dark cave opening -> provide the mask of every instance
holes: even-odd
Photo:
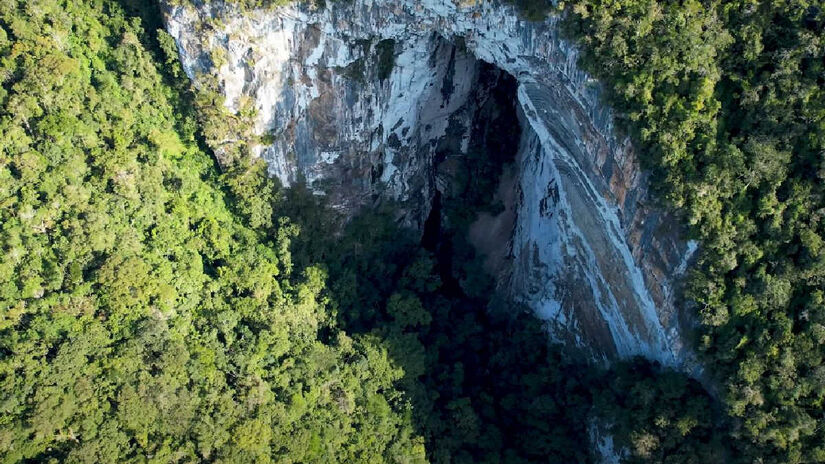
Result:
[[[487,253],[503,253],[510,237],[497,237],[488,244],[488,249],[481,249],[470,237],[470,228],[482,214],[494,218],[501,215],[506,208],[500,190],[503,175],[515,162],[522,129],[517,114],[517,81],[512,76],[491,64],[479,60],[478,76],[472,96],[460,111],[451,117],[446,136],[440,140],[433,161],[433,182],[436,187],[431,203],[430,211],[423,228],[421,246],[437,256],[437,271],[448,290],[455,295],[487,295],[494,284],[491,280],[489,269],[483,269],[482,263]]]

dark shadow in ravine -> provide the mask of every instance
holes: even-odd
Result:
[[[496,308],[490,307],[495,290],[494,280],[482,270],[482,261],[468,241],[468,228],[479,212],[496,212],[494,193],[505,164],[514,162],[520,134],[514,99],[516,84],[512,78],[489,65],[479,83],[492,88],[474,121],[472,142],[467,153],[456,153],[459,144],[446,140],[439,147],[433,172],[439,173],[438,163],[451,159],[450,177],[460,184],[435,193],[423,231],[407,230],[395,223],[395,206],[385,203],[345,221],[331,219],[331,209],[318,206],[323,201],[300,186],[288,190],[284,203],[303,231],[293,245],[298,267],[320,263],[329,272],[328,289],[337,313],[338,325],[351,334],[377,334],[405,375],[400,384],[413,408],[413,422],[426,441],[428,456],[433,462],[585,462],[591,459],[587,442],[587,419],[592,402],[586,384],[586,370],[563,360],[558,349],[551,346],[542,324],[524,308],[497,300]],[[330,241],[331,230],[342,231]]]

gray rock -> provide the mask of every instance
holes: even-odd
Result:
[[[639,355],[698,374],[700,368],[683,340],[691,321],[674,306],[675,286],[696,246],[681,239],[675,220],[651,205],[646,175],[640,170],[632,144],[614,132],[612,112],[600,99],[600,86],[577,66],[578,51],[561,38],[556,16],[539,23],[522,21],[512,8],[491,2],[440,0],[360,0],[329,2],[320,10],[301,4],[269,10],[242,11],[218,1],[165,8],[167,29],[177,41],[185,70],[197,85],[204,75],[217,78],[229,109],[237,112],[243,99],[251,99],[257,111],[254,133],[272,135],[273,144],[254,148],[269,164],[269,171],[287,185],[302,178],[346,213],[387,198],[399,201],[405,224],[421,229],[439,180],[433,157],[449,126],[459,141],[471,137],[472,106],[483,99],[478,84],[482,61],[493,64],[518,80],[517,97],[522,128],[515,172],[510,176],[513,204],[506,210],[512,231],[506,239],[485,240],[502,249],[490,251],[501,289],[546,320],[551,337],[599,361]],[[503,222],[485,218],[500,233]]]

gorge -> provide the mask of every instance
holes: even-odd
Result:
[[[825,462],[825,8],[820,0],[799,2],[612,0],[11,0],[0,3],[0,421],[0,462],[432,463],[627,462],[767,464]]]
[[[266,10],[245,10],[219,2],[165,8],[167,28],[177,42],[185,70],[198,87],[208,78],[216,82],[228,108],[237,113],[245,105],[255,108],[254,133],[263,137],[254,150],[267,161],[270,173],[286,185],[302,179],[346,213],[388,198],[399,203],[399,219],[410,227],[422,229],[435,194],[449,189],[455,173],[455,160],[467,154],[490,94],[490,78],[503,73],[515,82],[512,88],[520,133],[511,144],[515,150],[511,200],[497,221],[498,238],[485,241],[501,291],[532,309],[547,325],[552,338],[599,361],[638,355],[695,373],[700,370],[685,342],[691,323],[674,305],[676,283],[696,247],[680,238],[677,222],[653,204],[631,143],[614,129],[611,112],[601,100],[599,85],[577,67],[577,50],[562,38],[556,16],[541,22],[524,21],[512,7],[499,4],[434,0],[423,2],[333,1],[322,7],[301,4]],[[438,159],[446,144],[452,146],[450,160]]]

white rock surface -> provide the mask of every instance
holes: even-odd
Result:
[[[627,456],[628,450],[616,447],[612,434],[608,431],[609,427],[605,424],[601,422],[596,418],[592,418],[588,424],[588,434],[593,451],[597,461],[603,464],[620,464],[623,458]]]
[[[599,86],[576,66],[578,52],[560,37],[557,17],[538,24],[521,20],[511,7],[488,1],[418,0],[375,0],[329,1],[322,10],[300,4],[271,10],[240,11],[216,0],[191,7],[166,7],[167,29],[177,41],[186,72],[198,84],[204,74],[217,77],[229,108],[236,112],[244,99],[250,99],[257,110],[255,133],[273,135],[274,144],[256,149],[269,163],[270,172],[287,184],[303,177],[346,211],[385,198],[397,199],[408,209],[407,224],[421,228],[436,186],[433,160],[437,146],[452,122],[468,139],[471,122],[468,109],[485,96],[477,91],[482,60],[515,77],[523,130],[517,157],[516,219],[500,274],[501,287],[546,320],[552,337],[599,360],[638,355],[695,372],[699,369],[682,340],[688,318],[680,317],[673,304],[673,286],[696,247],[679,239],[676,222],[649,204],[646,179],[627,140],[614,135],[612,113],[600,99]],[[389,76],[381,76],[380,42],[390,39],[395,61]]]

